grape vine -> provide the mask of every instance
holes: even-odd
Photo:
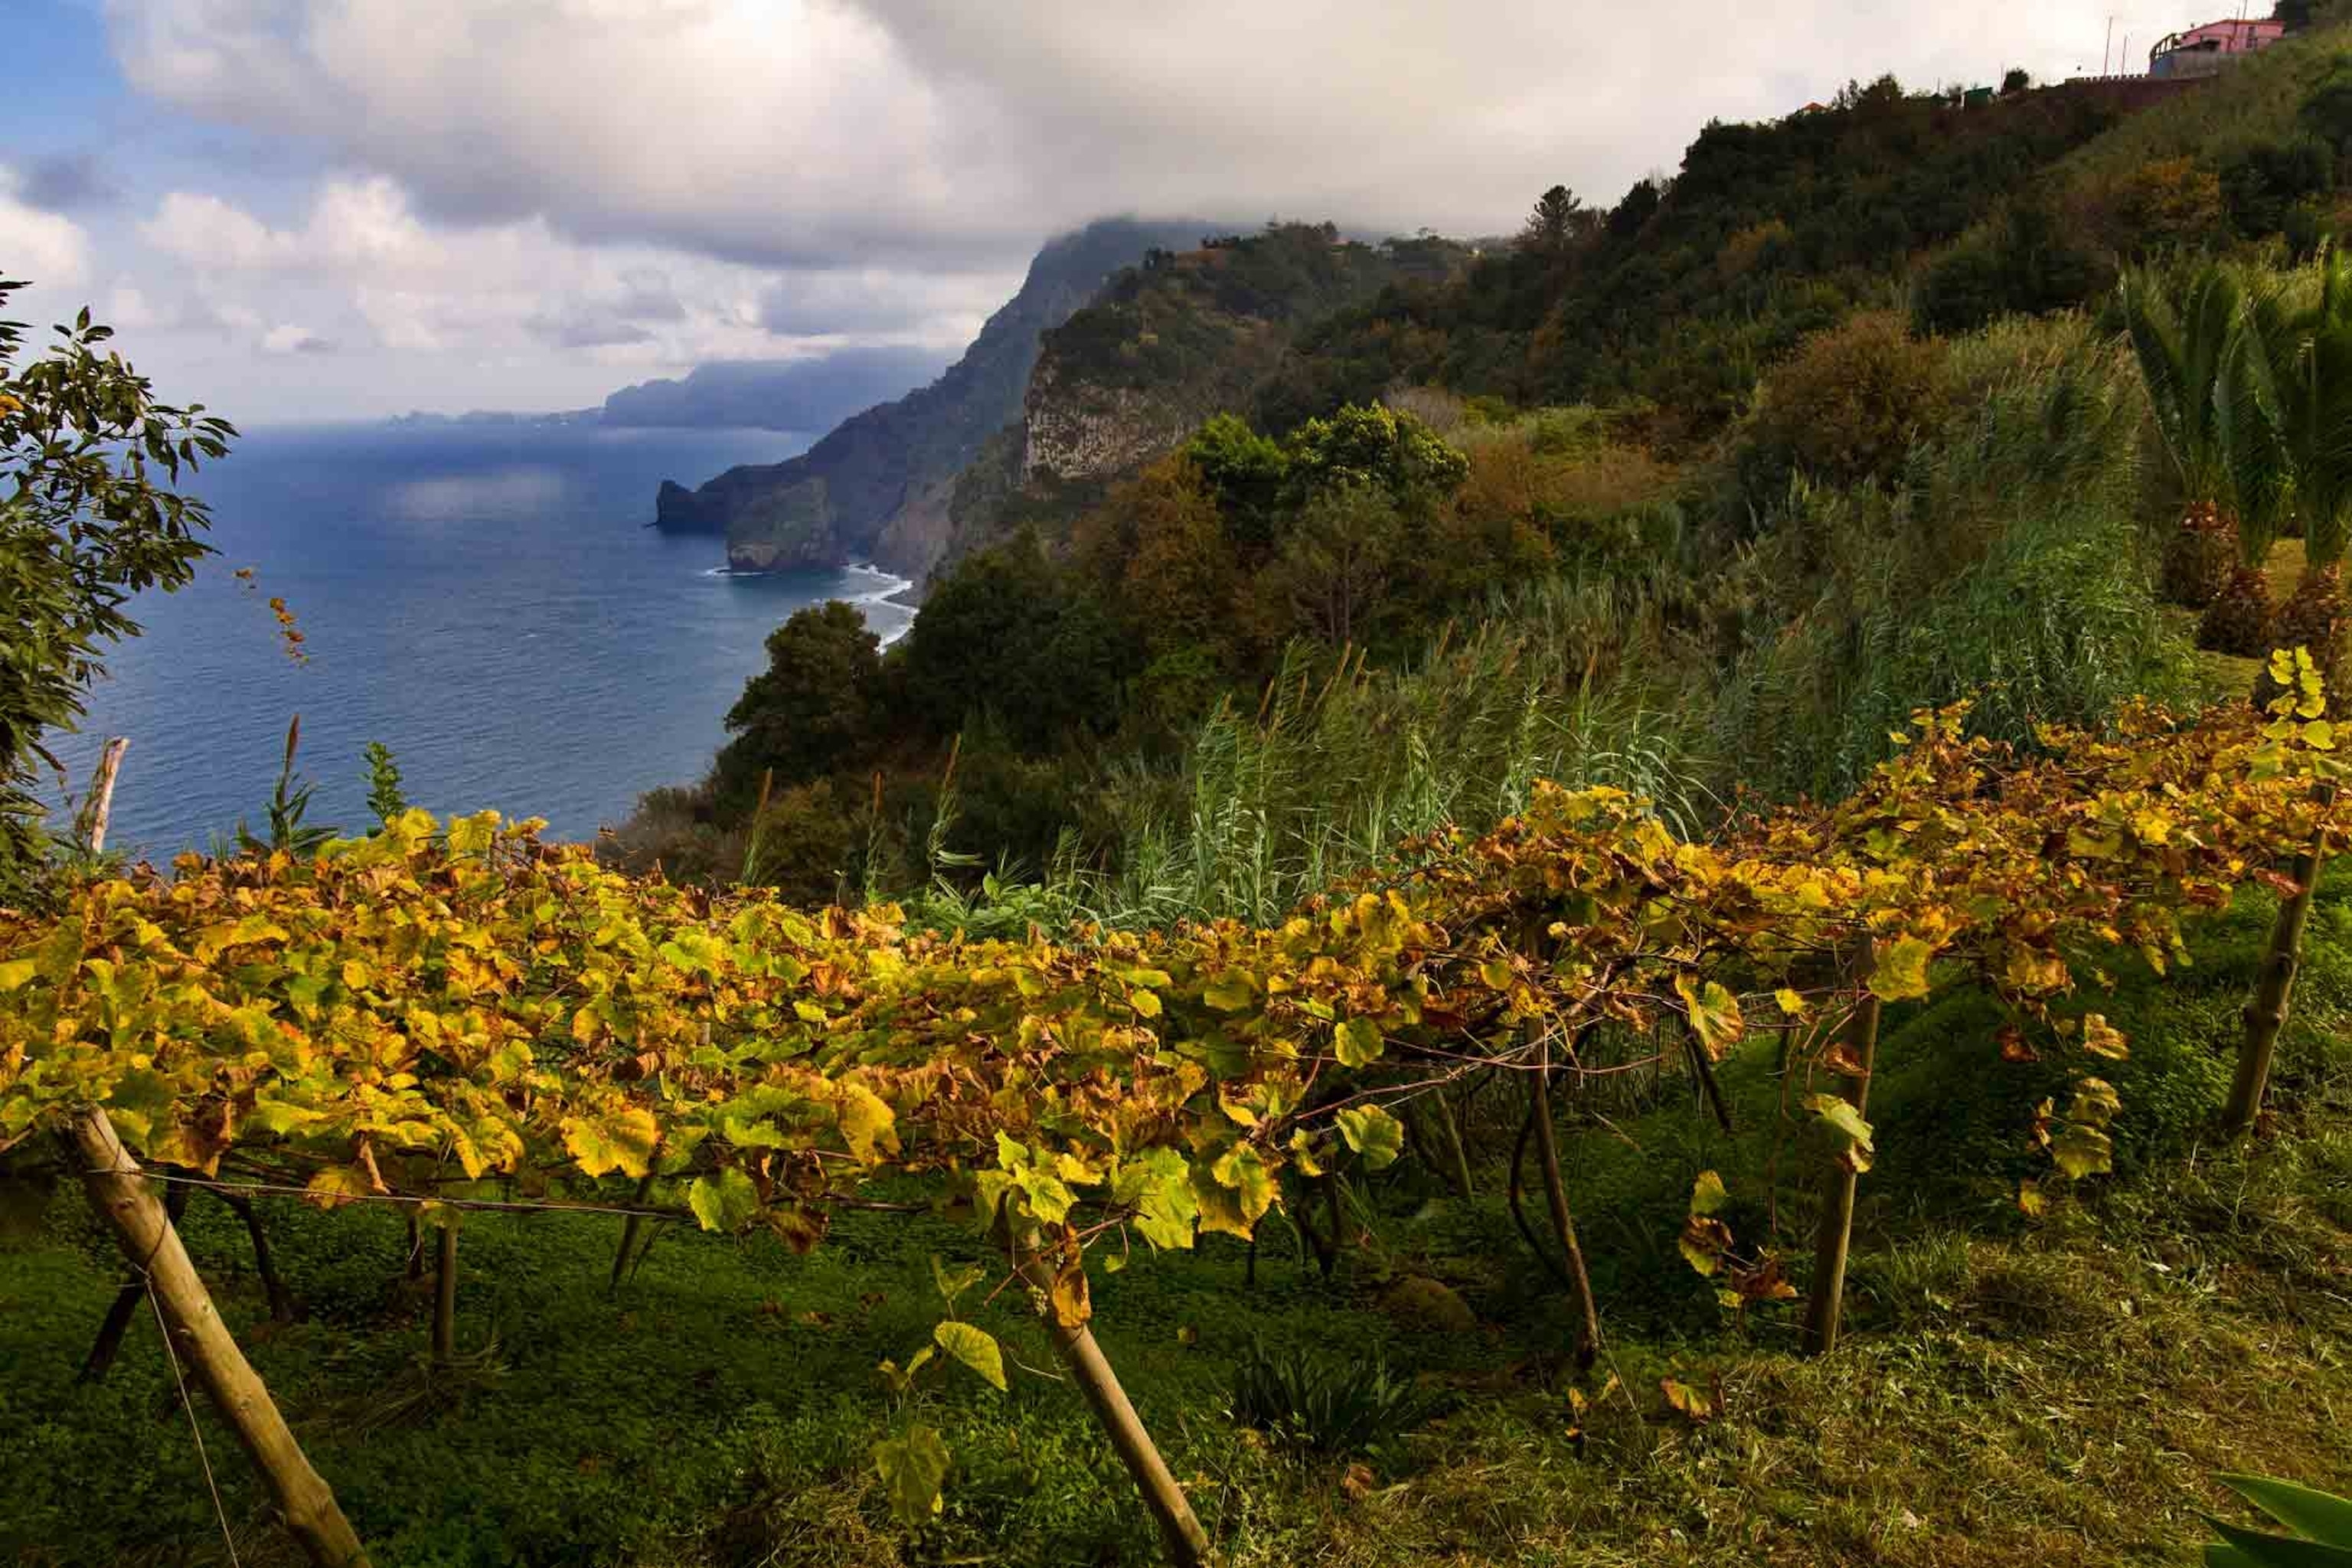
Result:
[[[2092,1068],[2128,1049],[2101,1015],[2065,1005],[2133,961],[2164,971],[2187,960],[2186,927],[2255,882],[2297,891],[2275,868],[2346,831],[2319,679],[2303,655],[2278,655],[2278,701],[2185,717],[2135,705],[2105,733],[2048,731],[2029,756],[1966,735],[1966,706],[1919,715],[1898,753],[1846,802],[1744,815],[1711,842],[1685,841],[1623,794],[1539,786],[1528,811],[1486,836],[1444,833],[1401,847],[1391,864],[1264,929],[1223,921],[1162,931],[986,941],[911,929],[895,907],[798,911],[755,889],[715,894],[621,875],[525,823],[403,812],[373,836],[79,883],[53,919],[0,913],[0,1151],[99,1109],[126,1148],[151,1163],[300,1189],[321,1206],[394,1198],[439,1209],[517,1201],[578,1203],[816,1247],[841,1206],[884,1203],[877,1180],[916,1175],[997,1239],[1057,1333],[1083,1334],[1090,1247],[1188,1248],[1202,1233],[1247,1237],[1296,1177],[1400,1156],[1408,1101],[1489,1068],[1575,1081],[1589,1028],[1604,1022],[1664,1060],[1693,1037],[1703,1068],[1767,1025],[1789,1031],[1790,1072],[1850,1184],[1874,1152],[1859,1093],[1872,1065],[1854,1020],[1948,986],[1984,987],[2011,1015],[1988,1059],[2063,1050],[2087,1059],[2069,1102],[2020,1109],[2061,1184],[2108,1169],[2117,1095]],[[1742,1303],[1794,1296],[1776,1258],[1738,1252],[1703,1181],[1683,1250]],[[1004,1362],[983,1330],[950,1320],[938,1344],[992,1384]],[[2029,1210],[2048,1202],[2047,1180],[2020,1192]]]

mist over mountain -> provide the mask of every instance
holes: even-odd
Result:
[[[946,366],[950,355],[944,350],[910,347],[848,348],[820,357],[786,361],[722,361],[700,365],[682,379],[656,379],[624,387],[604,399],[602,423],[614,426],[701,427],[740,426],[800,431],[827,430],[848,416],[930,382]]]

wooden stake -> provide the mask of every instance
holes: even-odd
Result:
[[[1034,1231],[1017,1244],[1016,1266],[1024,1279],[1048,1299],[1042,1318],[1055,1348],[1082,1390],[1097,1419],[1137,1485],[1161,1533],[1171,1557],[1181,1568],[1202,1568],[1211,1561],[1209,1539],[1086,1323],[1065,1325],[1051,1304],[1055,1275],[1049,1263],[1039,1255]]]
[[[2243,1013],[2244,1033],[2222,1124],[2225,1134],[2234,1138],[2249,1131],[2261,1110],[2280,1032],[2288,1016],[2294,985],[2299,971],[2300,951],[2323,861],[2324,843],[2316,843],[2294,859],[2290,872],[2298,890],[2282,900],[2257,980],[2255,991]]]
[[[436,1289],[431,1336],[431,1361],[436,1369],[448,1367],[455,1356],[455,1302],[458,1271],[457,1254],[457,1230],[450,1216],[444,1215],[438,1227]]]
[[[1815,1268],[1803,1332],[1803,1350],[1809,1355],[1823,1355],[1835,1348],[1839,1331],[1858,1174],[1843,1161],[1834,1162],[1825,1175],[1822,1209],[1817,1238]],[[1865,1115],[1879,1028],[1881,1004],[1877,995],[1865,990],[1858,1008],[1849,1022],[1849,1045],[1861,1071],[1845,1079],[1842,1093],[1859,1115]],[[1866,983],[1870,965],[1865,960],[1860,975]]]
[[[111,801],[123,756],[130,742],[127,738],[118,737],[108,740],[93,774],[89,794],[84,806],[83,820],[86,825],[82,837],[89,852],[94,856],[102,852],[110,819]]]
[[[178,1352],[189,1365],[266,1482],[289,1531],[319,1568],[368,1568],[364,1551],[327,1484],[310,1465],[259,1379],[225,1326],[163,1207],[119,1140],[103,1110],[93,1108],[76,1114],[69,1128],[92,1208],[105,1220],[128,1259],[143,1273]]]
[[[1538,1066],[1530,1079],[1532,1123],[1554,1236],[1566,1257],[1580,1322],[1574,1352],[1580,1369],[1590,1369],[1597,1360],[1601,1342],[1597,1306],[1563,1183],[1549,1094],[1549,1053],[1548,1037],[1539,1043]]]

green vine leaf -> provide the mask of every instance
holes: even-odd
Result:
[[[1874,1155],[1873,1129],[1851,1103],[1838,1095],[1814,1094],[1808,1101],[1809,1106],[1832,1130],[1839,1142],[1839,1158],[1849,1169],[1858,1173],[1869,1171]]]
[[[943,1510],[942,1486],[950,1468],[950,1455],[940,1435],[929,1426],[911,1426],[900,1436],[876,1444],[872,1455],[892,1513],[908,1530],[920,1530]]]
[[[704,1230],[733,1235],[747,1227],[760,1215],[761,1205],[756,1185],[743,1171],[731,1167],[709,1175],[698,1176],[688,1184],[688,1204]]]
[[[934,1338],[939,1346],[1002,1393],[1008,1390],[1002,1349],[995,1338],[975,1325],[957,1321],[945,1321],[935,1325]]]
[[[1336,1119],[1347,1147],[1363,1157],[1368,1170],[1378,1171],[1394,1163],[1402,1152],[1405,1132],[1401,1122],[1386,1110],[1374,1104],[1341,1110]]]

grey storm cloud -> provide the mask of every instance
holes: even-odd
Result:
[[[35,155],[11,161],[16,173],[15,196],[28,206],[54,212],[71,212],[111,205],[121,194],[100,158],[88,151]]]
[[[641,267],[624,269],[620,278],[625,290],[614,307],[614,315],[633,322],[673,322],[684,320],[688,312],[667,275],[658,268]]]
[[[541,342],[558,348],[590,348],[615,346],[650,342],[653,335],[646,327],[613,314],[583,310],[537,313],[524,322],[525,329]]]
[[[1689,0],[1665,23],[1620,5],[1537,0],[1440,5],[1423,0],[1000,0],[984,7],[961,0],[109,0],[115,50],[141,89],[208,119],[317,140],[342,160],[400,181],[433,221],[478,223],[535,216],[587,243],[636,241],[762,267],[953,272],[1014,265],[1045,235],[1110,211],[1241,211],[1403,231],[1489,232],[1513,225],[1535,193],[1559,180],[1603,203],[1651,169],[1670,165],[1706,119],[1777,116],[1857,75],[1892,69],[1911,81],[1991,80],[2009,64],[2056,76],[2097,57],[2106,16],[2092,0],[1997,0],[1930,7],[1896,0]],[[793,319],[789,295],[764,308]]]

